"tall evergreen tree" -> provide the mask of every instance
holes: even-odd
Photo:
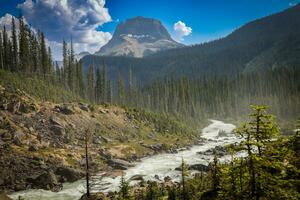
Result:
[[[68,88],[68,76],[69,78],[68,71],[69,73],[68,66],[68,56],[67,52],[68,52],[67,48],[67,44],[63,39],[63,71],[62,78],[64,82],[65,88]]]
[[[18,71],[18,63],[19,65],[18,58],[18,44],[17,39],[16,26],[14,17],[12,17],[12,36],[11,34],[12,42],[12,69],[10,70],[14,71]]]
[[[80,60],[78,63],[77,61],[77,78],[78,92],[77,92],[80,96],[84,98],[84,84],[83,75],[82,64]]]
[[[4,56],[3,58],[4,54],[3,43],[2,37],[2,33],[0,31],[0,68],[3,69],[4,69]]]
[[[2,37],[3,35],[3,65],[4,67],[2,68],[8,70],[9,69],[8,64],[9,66],[9,53],[8,55],[9,49],[9,41],[7,33],[6,28],[7,27],[3,26]]]
[[[123,79],[120,73],[118,74],[117,87],[117,102],[121,104],[122,104],[126,103],[124,102],[125,98],[125,87]]]
[[[30,59],[29,53],[28,32],[28,28],[24,22],[24,21],[23,17],[20,17],[19,22],[19,48],[20,66],[20,70],[21,70],[26,73],[30,73],[30,64],[29,57]]]
[[[74,53],[73,44],[72,37],[71,39],[70,49],[69,51],[68,68],[68,81],[69,89],[70,87],[71,91],[74,91],[75,89],[75,75],[76,77],[75,70],[75,57]]]
[[[40,32],[40,52],[42,69],[42,73],[45,79],[48,74],[49,76],[50,71],[49,68],[50,70],[49,63],[49,59],[46,45],[45,41],[45,37],[43,32]]]
[[[94,81],[95,83],[94,79],[95,75],[94,74],[94,67],[92,64],[89,69],[88,75],[87,78],[87,92],[88,98],[91,102],[95,102],[95,90],[94,83],[95,85]]]

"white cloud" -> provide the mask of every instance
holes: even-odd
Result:
[[[192,28],[185,25],[187,24],[183,23],[185,22],[179,21],[174,24],[173,29],[175,33],[175,39],[179,41],[183,41],[184,40],[183,37],[190,35],[192,32]]]
[[[105,23],[112,21],[107,8],[105,8],[105,0],[34,0],[27,0],[23,3],[18,5],[18,8],[21,9],[22,13],[27,20],[34,28],[39,29],[45,33],[50,45],[53,49],[53,54],[56,59],[61,59],[61,51],[59,48],[63,39],[67,40],[72,37],[76,53],[80,53],[82,51],[88,51],[92,53],[98,50],[111,39],[112,35],[108,32],[99,31],[95,30]]]

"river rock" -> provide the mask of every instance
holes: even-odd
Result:
[[[193,164],[195,165],[190,165],[189,168],[189,170],[195,170],[199,171],[208,172],[209,171],[209,167],[205,165],[201,164]]]
[[[133,176],[128,180],[133,181],[143,181],[144,179],[144,177],[143,179],[144,175],[135,175]]]
[[[216,155],[216,156],[220,157],[224,156],[228,153],[226,147],[222,146],[217,146],[214,148],[206,150],[208,151],[202,152],[197,152],[198,154],[202,154],[208,156]]]
[[[129,168],[129,167],[133,167],[134,165],[124,160],[118,159],[109,159],[107,162],[109,165],[115,169],[125,170]]]
[[[164,176],[164,181],[167,182],[173,181],[172,180],[170,176],[166,176],[165,178]]]
[[[160,180],[160,179],[159,175],[155,175],[154,178],[158,180]]]
[[[228,135],[228,133],[227,132],[223,130],[219,130],[218,135],[218,137],[227,137]]]

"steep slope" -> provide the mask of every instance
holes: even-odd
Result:
[[[94,54],[97,55],[126,56],[141,57],[152,54],[159,51],[178,47],[182,47],[183,45],[174,41],[169,34],[160,21],[153,19],[141,17],[134,17],[136,18],[129,19],[122,23],[118,25],[114,34],[111,40],[97,52]]]
[[[177,148],[189,144],[197,138],[197,133],[176,119],[167,115],[107,105],[91,105],[83,103],[56,103],[41,101],[23,91],[16,88],[8,83],[5,87],[0,84],[0,191],[15,191],[33,188],[40,188],[58,191],[62,187],[61,183],[66,181],[71,182],[77,180],[83,176],[84,164],[84,140],[85,134],[89,129],[90,137],[89,144],[91,169],[99,171],[103,170],[113,173],[117,173],[114,169],[123,169],[132,165],[130,162],[142,157],[160,152],[173,152]]]
[[[214,74],[220,75],[229,74],[233,74],[250,71],[249,68],[254,69],[253,64],[258,65],[261,70],[272,69],[270,66],[284,67],[299,67],[300,63],[299,57],[293,55],[297,55],[300,36],[300,4],[297,5],[282,12],[253,21],[243,26],[224,38],[211,42],[193,46],[174,49],[163,51],[140,59],[126,58],[119,58],[88,56],[83,58],[83,62],[85,66],[91,64],[92,59],[98,66],[105,62],[109,68],[108,72],[112,78],[116,78],[115,76],[119,70],[123,77],[128,77],[129,68],[131,68],[134,75],[139,82],[146,83],[156,78],[160,78],[166,76],[177,76],[186,75],[192,78]],[[287,52],[282,56],[278,56],[280,52]]]

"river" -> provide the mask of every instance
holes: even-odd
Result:
[[[220,145],[222,146],[241,141],[232,134],[231,133],[234,128],[235,130],[235,125],[222,122],[223,121],[211,120],[211,124],[206,127],[202,130],[201,137],[207,140],[203,145],[196,145],[186,150],[180,151],[175,154],[164,153],[145,158],[138,162],[137,162],[135,166],[124,171],[125,173],[125,179],[129,179],[134,175],[143,175],[145,180],[158,180],[153,176],[157,175],[162,181],[167,176],[171,177],[173,181],[178,181],[180,178],[180,172],[173,169],[181,165],[182,159],[183,158],[187,164],[204,164],[206,165],[213,159],[212,156],[206,156],[201,154],[197,154],[197,152],[202,152]],[[77,200],[82,196],[84,189],[84,180],[80,180],[73,183],[65,183],[63,186],[63,190],[59,192],[54,192],[38,189],[29,190],[17,192],[10,195],[11,198],[16,199],[20,196],[26,200]],[[101,191],[105,192],[118,190],[121,177],[102,177],[101,182]],[[220,130],[225,131],[226,136],[220,137],[218,135]],[[229,156],[225,156],[220,159],[225,161]]]

